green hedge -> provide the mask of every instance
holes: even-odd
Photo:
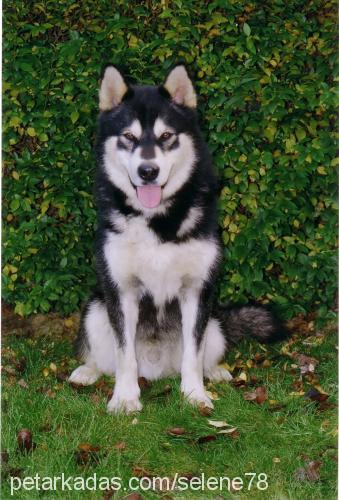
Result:
[[[220,298],[241,301],[251,298],[273,301],[285,307],[287,314],[317,310],[322,318],[330,314],[336,283],[334,261],[335,142],[334,79],[336,2],[320,0],[278,0],[249,2],[234,0],[172,0],[135,2],[98,0],[31,2],[14,0],[4,5],[4,134],[3,229],[4,297],[22,315],[53,309],[67,314],[78,308],[94,281],[93,264],[93,242],[96,217],[92,194],[94,164],[93,147],[96,125],[98,80],[103,63],[110,62],[127,68],[126,75],[144,83],[160,83],[173,62],[184,60],[195,76],[203,127],[224,187],[220,199],[220,220],[225,246]]]

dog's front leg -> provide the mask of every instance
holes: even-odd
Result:
[[[208,306],[204,299],[206,299],[205,294],[194,291],[186,291],[182,298],[181,303],[183,345],[181,369],[181,391],[193,405],[202,403],[206,406],[213,408],[213,404],[206,393],[203,383],[203,361],[205,341],[205,332],[208,319]]]
[[[134,292],[120,294],[119,300],[120,312],[120,320],[116,322],[117,316],[117,309],[109,315],[111,320],[114,324],[117,336],[116,359],[116,380],[113,395],[108,404],[108,411],[116,413],[122,412],[129,413],[136,411],[140,411],[142,407],[140,400],[140,389],[138,383],[138,377],[135,344],[136,327],[138,319],[138,303]]]

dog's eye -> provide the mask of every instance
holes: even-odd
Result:
[[[129,141],[137,142],[137,138],[130,132],[125,132],[124,134],[123,132],[123,136]]]
[[[174,134],[168,131],[164,132],[160,137],[160,139],[165,141],[166,140],[167,140],[173,136]]]

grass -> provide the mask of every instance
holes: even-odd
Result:
[[[113,383],[107,378],[92,387],[77,389],[60,380],[63,371],[69,372],[78,364],[72,357],[71,337],[46,333],[41,336],[21,336],[11,335],[5,338],[3,353],[4,370],[2,388],[3,409],[2,450],[8,451],[8,462],[3,465],[2,498],[10,498],[10,476],[59,476],[62,472],[67,476],[121,477],[125,488],[130,477],[137,475],[171,477],[177,475],[241,477],[244,481],[243,491],[206,491],[138,492],[146,499],[160,498],[166,494],[165,498],[218,498],[335,499],[336,472],[335,451],[335,435],[336,413],[333,408],[321,409],[318,404],[304,397],[292,385],[299,377],[299,367],[292,366],[296,361],[281,353],[282,344],[264,348],[255,342],[245,342],[228,354],[227,363],[240,365],[233,370],[235,375],[245,371],[248,380],[255,375],[257,386],[266,386],[269,399],[260,405],[244,399],[244,392],[254,390],[252,386],[236,387],[230,384],[213,384],[208,388],[218,395],[213,415],[207,418],[180,398],[179,379],[159,380],[142,391],[143,411],[140,415],[117,417],[108,415],[105,409],[107,394]],[[336,367],[335,332],[328,330],[324,336],[295,336],[287,349],[312,356],[319,360],[314,376],[304,381],[304,391],[317,384],[330,396],[328,402],[335,402]],[[93,499],[110,498],[101,491],[25,491],[21,489],[12,497],[23,499],[47,498],[68,499],[86,498]],[[237,432],[231,435],[218,435],[215,440],[198,444],[199,437],[216,434],[218,430],[209,425],[208,419],[223,420],[237,428]],[[20,453],[17,444],[17,432],[24,427],[31,430],[37,448],[28,453]],[[314,481],[296,477],[295,470],[306,467],[310,461],[320,461],[318,480]],[[267,474],[268,489],[262,492],[256,488],[256,478],[248,492],[249,477],[245,473]],[[264,354],[265,359],[270,361],[249,368],[246,363],[257,353]],[[86,443],[99,448],[79,457],[78,446]],[[168,435],[167,430],[174,427],[184,427],[187,433],[176,437]],[[122,498],[132,492],[128,488],[115,493],[114,498]],[[26,359],[26,366],[16,366],[22,357]],[[166,384],[171,385],[171,392],[163,394]],[[24,380],[29,388],[20,386],[18,380]]]

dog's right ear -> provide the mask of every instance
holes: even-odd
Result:
[[[128,87],[119,71],[112,65],[108,65],[104,70],[100,88],[99,93],[99,107],[100,111],[106,111],[112,109],[120,104],[124,96],[128,90]]]

